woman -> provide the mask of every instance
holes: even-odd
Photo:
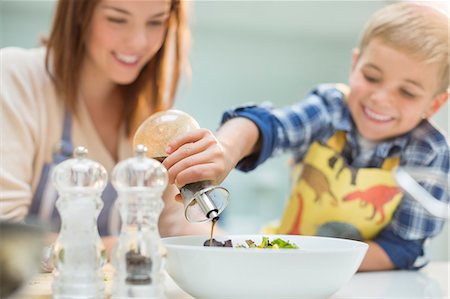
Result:
[[[49,38],[45,48],[31,49],[5,48],[1,50],[2,63],[1,74],[3,86],[0,91],[2,144],[0,154],[2,158],[0,176],[0,221],[21,221],[33,215],[44,221],[58,218],[55,206],[56,195],[49,178],[49,173],[54,165],[70,157],[75,146],[82,145],[89,149],[89,158],[102,164],[110,174],[116,162],[134,155],[130,141],[135,129],[150,113],[171,108],[184,61],[184,45],[187,35],[185,3],[177,0],[144,0],[136,1],[94,0],[60,0],[57,5],[55,17]],[[160,218],[160,231],[162,236],[182,234],[203,231],[206,227],[188,225],[181,212],[182,206],[172,200],[177,192],[175,187],[169,186],[164,195],[166,207]],[[103,237],[118,231],[118,217],[111,217],[115,198],[115,192],[109,184],[103,195],[104,207],[99,217],[99,230]]]

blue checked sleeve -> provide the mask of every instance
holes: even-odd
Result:
[[[272,154],[275,147],[275,127],[272,120],[269,108],[254,106],[248,106],[242,107],[233,110],[226,111],[223,115],[221,123],[223,123],[232,118],[237,117],[244,117],[254,122],[258,128],[262,141],[262,146],[260,152],[249,156],[243,159],[237,164],[236,168],[245,172],[251,171],[268,159]]]
[[[423,246],[424,242],[424,239],[414,240],[405,240],[399,236],[389,228],[382,231],[374,241],[384,250],[389,257],[392,262],[397,269],[417,269],[426,264],[417,265],[416,260],[424,254]]]

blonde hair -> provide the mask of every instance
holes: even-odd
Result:
[[[136,126],[152,113],[172,107],[181,73],[183,69],[188,63],[185,54],[185,48],[189,40],[189,31],[187,25],[186,3],[181,0],[171,0],[171,10],[165,39],[159,50],[141,71],[137,79],[132,83],[121,87],[124,102],[123,117],[126,123],[128,136],[132,135]],[[94,10],[101,0],[59,0],[57,5],[50,35],[46,43],[47,47],[46,65],[47,71],[52,78],[58,93],[61,99],[72,113],[76,114],[81,63],[86,53],[85,44],[85,36],[88,30]]]
[[[366,24],[359,46],[362,53],[371,40],[375,38],[379,39],[388,45],[401,50],[410,55],[431,64],[434,63],[440,65],[439,76],[438,93],[444,92],[448,90],[450,85],[449,78],[449,16],[445,12],[431,6],[423,4],[408,2],[403,2],[389,5],[374,13]]]

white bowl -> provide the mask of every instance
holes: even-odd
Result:
[[[196,298],[306,298],[327,298],[348,282],[357,270],[368,248],[366,243],[350,240],[334,238],[306,236],[282,235],[268,235],[270,240],[280,237],[297,245],[300,249],[259,249],[204,247],[203,244],[208,236],[188,236],[164,238],[163,243],[167,250],[166,270],[180,288]],[[234,246],[238,244],[245,244],[245,240],[250,239],[259,244],[263,235],[229,235],[215,238],[221,241],[231,239]]]

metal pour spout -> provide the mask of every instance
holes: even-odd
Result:
[[[204,181],[186,185],[180,190],[183,197],[183,201],[185,209],[185,218],[190,222],[201,222],[216,221],[219,219],[220,215],[227,205],[229,198],[229,191],[223,187],[211,185],[212,182]]]
[[[197,203],[205,214],[205,216],[213,221],[217,221],[219,218],[218,210],[213,201],[205,194],[200,194],[196,199]]]

